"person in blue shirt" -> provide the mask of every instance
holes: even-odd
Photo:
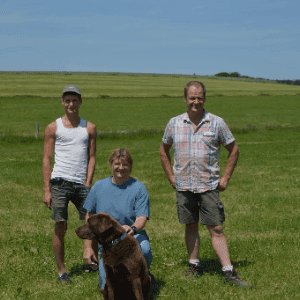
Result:
[[[97,181],[92,188],[85,202],[84,207],[87,211],[86,222],[93,213],[108,213],[120,223],[127,232],[135,237],[139,243],[143,254],[145,258],[149,269],[152,261],[152,254],[148,236],[144,228],[146,223],[150,216],[149,196],[146,187],[138,180],[130,176],[133,164],[133,160],[128,151],[122,148],[115,150],[109,159],[109,163],[112,169],[113,175],[107,178]],[[85,260],[88,264],[92,264],[92,260],[97,261],[97,256],[93,249],[91,240],[85,240],[85,249],[84,256]],[[99,263],[99,273],[100,291],[103,291],[106,282],[106,278],[101,251],[102,247],[99,244],[99,252],[100,256]]]

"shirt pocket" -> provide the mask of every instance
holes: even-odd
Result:
[[[218,146],[218,135],[214,132],[210,131],[206,131],[201,134],[201,139],[208,147],[213,148],[214,148]]]
[[[202,132],[202,135],[205,137],[213,137],[217,136],[215,132],[209,131],[204,131],[206,132]]]

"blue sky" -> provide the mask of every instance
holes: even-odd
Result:
[[[236,0],[214,0],[206,1],[196,0],[174,1],[164,0],[66,0],[37,1],[1,0],[0,7],[0,71],[16,70],[41,71],[77,71],[162,73],[212,75],[221,72],[238,72],[244,75],[274,79],[300,79],[300,24],[299,20],[300,0],[285,1],[281,0],[254,0],[250,1]]]

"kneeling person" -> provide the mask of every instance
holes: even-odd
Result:
[[[109,160],[113,173],[110,177],[97,181],[92,188],[83,207],[87,210],[86,220],[94,213],[107,213],[118,221],[128,233],[134,236],[138,241],[147,264],[149,270],[152,260],[152,254],[148,236],[145,230],[143,229],[150,216],[149,196],[146,187],[137,179],[130,177],[133,161],[128,151],[124,149],[119,149],[114,151]],[[99,274],[100,290],[103,291],[106,281],[106,276],[103,264],[101,249],[103,248],[99,244],[99,251],[100,255],[99,264]],[[86,246],[84,256],[86,262],[91,264],[91,260],[95,259],[96,255],[93,249],[91,240],[85,240]]]

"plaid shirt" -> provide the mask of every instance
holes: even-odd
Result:
[[[223,119],[204,110],[204,115],[195,132],[187,112],[171,119],[166,127],[163,138],[163,143],[173,146],[174,158],[173,172],[175,176],[176,188],[179,191],[190,191],[196,193],[202,193],[206,191],[216,189],[219,181],[219,173],[220,169],[218,161],[219,157],[221,144],[225,146],[231,143],[235,140],[229,128]]]

